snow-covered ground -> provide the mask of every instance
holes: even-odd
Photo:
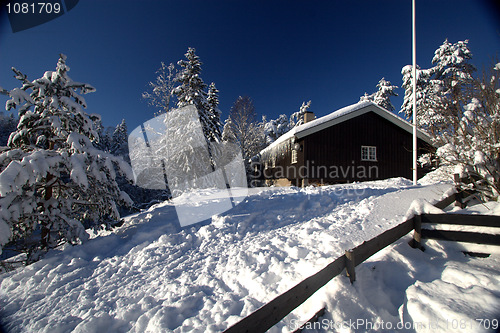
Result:
[[[167,202],[155,206],[146,211],[127,217],[124,225],[114,233],[100,234],[83,245],[53,251],[42,260],[29,266],[0,276],[0,315],[8,332],[220,332],[322,268],[349,249],[402,222],[414,198],[437,200],[452,187],[449,183],[413,186],[408,180],[399,179],[327,187],[251,189],[248,197],[233,210],[213,217],[210,224],[179,230],[176,225],[175,208]],[[478,319],[484,319],[483,325],[494,325],[500,308],[500,258],[495,256],[479,259],[464,256],[456,245],[427,241],[425,253],[408,247],[409,235],[357,266],[357,279],[353,286],[343,274],[332,280],[305,303],[273,328],[271,332],[291,332],[326,304],[327,311],[317,324],[320,332],[343,331],[369,331],[370,326],[376,331],[398,331],[396,326],[399,321],[411,328],[408,332],[444,332],[467,325],[461,332],[480,331]]]
[[[411,238],[409,234],[373,256],[356,268],[356,281],[352,286],[346,277],[337,278],[325,286],[317,297],[316,304],[323,304],[329,310],[316,324],[306,323],[304,332],[491,332],[500,329],[500,259],[498,247],[426,240],[425,245],[425,252],[413,249],[407,244]],[[475,213],[500,215],[500,205],[491,203],[486,205],[481,204],[466,210],[452,209],[450,213]],[[478,258],[464,255],[463,251],[476,251],[494,254],[487,258]],[[494,233],[493,229],[487,231]]]

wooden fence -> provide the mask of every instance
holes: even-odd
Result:
[[[410,232],[416,229],[415,218],[412,218],[388,230],[374,238],[350,250],[346,251],[344,255],[336,259],[320,271],[304,280],[284,293],[280,295],[224,331],[224,333],[259,332],[265,332],[281,320],[292,311],[304,302],[314,293],[335,277],[345,270],[352,283],[355,279],[355,267],[363,262],[368,258],[399,239]],[[457,200],[457,196],[454,194],[433,205],[441,210]]]
[[[440,224],[466,226],[478,226],[500,228],[500,217],[498,216],[477,215],[463,214],[425,214],[420,216],[415,216],[415,222],[414,243],[418,248],[421,239],[431,239],[473,243],[491,245],[500,245],[500,234],[494,234],[463,231],[458,231],[431,229],[422,229],[422,225],[427,224]]]

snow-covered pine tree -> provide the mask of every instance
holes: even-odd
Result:
[[[398,87],[391,84],[391,82],[386,80],[382,78],[377,85],[378,91],[370,95],[366,94],[360,98],[360,101],[371,101],[376,104],[390,111],[394,111],[395,109],[390,99],[393,96],[399,96],[395,91]]]
[[[93,124],[94,130],[97,134],[99,140],[94,140],[93,143],[96,148],[105,152],[110,152],[111,150],[112,138],[113,131],[114,129],[110,127],[104,127],[100,118],[101,117],[96,117],[98,118],[93,118]]]
[[[93,125],[99,139],[98,141],[93,141],[94,146],[98,149],[116,156],[120,156],[124,158],[125,161],[129,162],[128,151],[128,137],[126,121],[122,119],[121,123],[114,127],[108,126],[109,127],[104,127],[101,122],[100,118],[98,119],[93,119]]]
[[[99,140],[93,125],[97,115],[89,115],[82,109],[87,107],[82,95],[96,90],[88,84],[75,82],[68,75],[69,68],[66,64],[66,56],[61,54],[55,71],[48,71],[40,78],[30,82],[26,76],[13,67],[15,78],[22,82],[22,87],[9,91],[10,100],[6,103],[7,110],[18,107],[20,118],[17,130],[11,134],[8,143],[9,149],[0,153],[0,226],[8,225],[11,232],[11,240],[32,238],[39,234],[40,240],[27,248],[29,260],[36,259],[34,255],[38,250],[53,247],[61,240],[74,244],[83,241],[88,237],[85,228],[98,226],[119,219],[117,203],[130,204],[129,196],[120,190],[115,180],[116,171],[132,179],[131,168],[120,158],[96,149],[91,141]]]
[[[435,99],[433,107],[444,117],[444,124],[437,129],[442,136],[453,137],[460,127],[459,121],[463,115],[464,106],[471,100],[472,85],[474,80],[473,75],[476,69],[473,65],[468,62],[472,59],[472,54],[467,45],[469,40],[462,41],[452,44],[446,39],[442,45],[436,50],[432,62],[435,66],[431,68],[432,74],[431,86],[436,93]]]
[[[119,212],[123,214],[129,214],[143,208],[148,208],[153,204],[165,201],[171,197],[169,190],[155,190],[143,188],[129,182],[127,178],[117,173],[116,177],[116,181],[122,191],[126,192],[133,201],[133,206],[129,207],[119,206]],[[105,135],[108,142],[105,151],[122,158],[130,165],[129,147],[128,144],[128,132],[125,120],[124,119],[115,127],[107,127],[103,132]]]
[[[11,133],[15,131],[17,127],[18,119],[14,117],[14,115],[13,114],[7,115],[2,112],[0,112],[0,146],[6,146],[8,141],[8,139]]]
[[[452,44],[446,41],[436,50],[432,62],[436,66],[423,70],[417,69],[417,118],[418,126],[426,131],[438,140],[453,136],[459,127],[458,121],[461,117],[461,112],[470,99],[471,85],[473,81],[472,73],[476,70],[469,62],[473,56],[467,46],[468,41],[462,41]],[[403,86],[405,93],[403,105],[401,110],[408,118],[412,118],[412,105],[413,101],[412,84],[412,66],[407,66],[402,68],[403,80]]]
[[[285,114],[281,114],[278,118],[273,120],[267,121],[265,117],[263,117],[264,131],[266,145],[269,145],[282,135],[289,131],[292,127],[290,126],[289,119]]]
[[[222,140],[225,141],[229,142],[234,143],[236,142],[236,138],[234,133],[233,130],[233,123],[230,116],[225,121],[224,123],[222,135]]]
[[[439,105],[440,101],[438,97],[435,82],[431,80],[432,74],[432,69],[427,69],[421,70],[417,65],[417,82],[416,93],[417,119],[418,127],[432,135],[437,134],[445,124],[445,119],[440,111],[441,106]],[[412,119],[413,115],[413,70],[411,65],[408,65],[402,68],[403,81],[402,88],[405,89],[405,93],[402,106],[400,112],[404,114],[408,119]]]
[[[433,69],[434,80],[439,80],[443,89],[442,94],[446,96],[454,97],[462,96],[465,94],[464,89],[469,85],[473,83],[473,74],[477,69],[468,61],[472,60],[472,54],[468,47],[468,40],[462,41],[452,44],[446,39],[442,45],[436,50],[432,62],[435,66]],[[451,101],[454,103],[458,103],[460,101]]]
[[[117,125],[112,135],[111,146],[110,153],[116,156],[119,156],[123,158],[127,161],[128,159],[128,132],[126,123],[125,119],[122,119],[121,123]]]
[[[219,108],[218,109],[219,103],[219,99],[218,95],[219,91],[216,87],[214,82],[212,82],[209,87],[207,99],[209,110],[210,123],[213,124],[213,128],[215,132],[215,137],[221,138],[222,135],[221,130],[222,126],[221,121],[221,112]]]
[[[303,102],[298,112],[296,112],[291,115],[289,123],[292,128],[300,125],[303,124],[303,119],[304,115],[309,109],[311,105],[311,101],[310,99],[307,103]]]
[[[369,94],[365,92],[363,96],[360,97],[360,101],[373,101],[375,93],[373,93],[369,95]]]
[[[185,56],[187,60],[181,60],[177,63],[182,69],[177,75],[174,81],[181,84],[172,91],[178,98],[177,107],[181,108],[188,105],[194,105],[197,109],[205,137],[210,142],[218,142],[221,140],[220,121],[216,114],[211,113],[211,109],[207,100],[208,95],[205,90],[207,86],[200,77],[202,64],[199,57],[195,54],[196,50],[193,48],[189,48]]]
[[[167,66],[164,62],[161,62],[161,66],[156,72],[157,76],[155,82],[149,82],[148,86],[150,87],[151,91],[143,92],[142,97],[148,101],[149,105],[159,108],[159,110],[156,115],[158,115],[169,111],[172,107],[172,102],[173,90],[175,86],[175,78],[177,75],[177,70],[174,65],[175,64],[171,63]]]

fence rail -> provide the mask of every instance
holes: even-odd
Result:
[[[422,239],[430,239],[451,241],[472,243],[490,245],[500,245],[500,234],[495,234],[484,233],[465,231],[440,230],[432,229],[422,229],[421,224],[428,224],[456,225],[465,226],[478,226],[500,228],[500,217],[496,216],[461,214],[424,214],[420,216],[420,221],[415,224],[417,224],[414,235],[414,242],[420,242],[419,238]],[[420,222],[420,228],[417,227]]]
[[[500,235],[489,234],[472,232],[460,231],[454,231],[434,230],[422,229],[422,239],[430,239],[451,241],[472,243],[488,245],[500,245]]]
[[[456,193],[454,193],[447,197],[433,204],[436,208],[443,209],[447,207],[453,203],[458,201],[456,200],[461,196],[456,194],[459,193],[459,192]]]
[[[348,251],[321,270],[315,274],[307,278],[284,293],[278,296],[249,315],[225,330],[224,333],[259,332],[265,332],[280,321],[292,311],[304,302],[314,293],[345,270],[352,283],[355,279],[355,267],[360,264],[373,255],[412,231],[416,226],[416,219],[412,218],[386,231],[374,238]],[[434,204],[435,207],[442,209],[456,201],[457,196],[453,194],[448,197]]]
[[[460,214],[421,214],[422,223],[435,224],[445,224],[462,225],[473,226],[496,227],[500,227],[499,218],[498,216],[488,215],[482,215]]]
[[[281,320],[288,314],[310,297],[314,293],[339,274],[344,270],[346,257],[342,255],[317,273],[307,278],[286,292],[280,295],[251,314],[224,331],[228,333],[237,332],[265,332]]]

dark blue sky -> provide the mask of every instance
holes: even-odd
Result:
[[[220,91],[220,106],[225,120],[232,104],[239,95],[248,95],[253,99],[258,113],[273,118],[282,113],[289,115],[297,110],[303,101],[312,100],[311,110],[320,116],[357,102],[362,94],[374,92],[379,79],[383,77],[401,87],[401,67],[411,63],[411,0],[345,1],[309,0],[298,1],[270,0],[264,1],[212,0],[208,1],[172,0],[81,0],[76,7],[61,17],[40,26],[13,34],[4,13],[0,18],[0,86],[9,89],[19,86],[10,69],[12,65],[27,74],[30,79],[40,78],[46,70],[54,70],[59,53],[66,53],[71,70],[70,75],[75,81],[86,82],[96,87],[97,92],[86,96],[88,112],[101,114],[105,125],[114,126],[125,118],[130,130],[152,117],[155,111],[140,96],[162,62],[176,62],[183,57],[188,47],[195,47],[203,63],[202,79],[208,84],[213,81]],[[498,55],[500,48],[500,15],[491,2],[478,0],[417,0],[417,60],[421,67],[428,68],[434,52],[447,37],[450,42],[467,39],[474,56],[474,64],[480,69]],[[397,89],[400,97],[392,100],[398,110],[405,91]]]

